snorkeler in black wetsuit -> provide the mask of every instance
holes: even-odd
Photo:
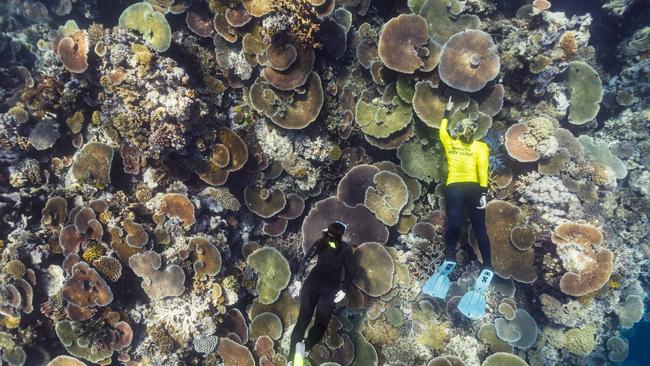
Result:
[[[308,265],[312,258],[317,255],[317,263],[307,277],[300,289],[300,306],[299,315],[291,337],[289,360],[293,360],[297,342],[302,342],[306,329],[310,322],[315,309],[315,321],[305,342],[305,347],[307,351],[317,343],[323,335],[329,322],[335,304],[343,299],[347,290],[351,286],[353,277],[353,248],[341,239],[345,232],[345,225],[337,221],[324,230],[322,237],[313,244],[302,261],[298,275],[297,286],[300,287],[299,282],[305,275]],[[344,269],[344,275],[343,280],[341,275]]]

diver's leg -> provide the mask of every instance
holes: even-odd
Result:
[[[319,342],[325,332],[334,308],[334,298],[337,291],[335,288],[330,290],[326,290],[326,293],[320,296],[317,303],[316,308],[314,325],[313,325],[305,342],[305,350],[310,350],[313,346]]]
[[[462,185],[455,183],[446,187],[447,228],[445,235],[445,261],[437,268],[435,273],[425,282],[422,288],[422,293],[431,297],[442,299],[446,298],[450,285],[449,277],[456,265],[455,260],[455,255],[458,237],[461,229],[463,210]]]
[[[296,344],[303,341],[306,329],[310,322],[317,304],[318,298],[318,288],[311,281],[306,280],[301,290],[300,297],[300,305],[299,314],[291,336],[290,345],[289,360],[292,361],[294,356]]]
[[[445,235],[445,258],[446,260],[455,262],[455,255],[458,239],[462,226],[464,203],[464,188],[462,184],[454,183],[447,186],[445,191],[446,205],[447,227]]]
[[[483,267],[486,268],[491,269],[491,255],[489,238],[487,232],[485,220],[485,209],[478,208],[480,205],[480,200],[482,195],[479,184],[477,184],[468,189],[467,195],[466,206],[469,213],[474,233],[483,261]]]

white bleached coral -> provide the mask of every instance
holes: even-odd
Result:
[[[213,334],[216,330],[216,324],[211,315],[209,302],[210,302],[209,296],[202,296],[192,293],[186,296],[170,298],[151,302],[148,307],[138,307],[131,312],[134,319],[142,321],[148,325],[161,327],[167,331],[169,335],[181,344],[185,344],[192,339]]]
[[[535,149],[539,153],[542,158],[548,158],[556,154],[559,147],[559,144],[554,134],[558,126],[558,122],[554,119],[544,116],[540,116],[529,120],[526,124],[531,128],[524,137],[524,142]]]
[[[479,366],[481,363],[479,359],[479,353],[485,350],[485,345],[480,342],[475,336],[470,336],[456,335],[451,337],[445,347],[444,354],[447,354],[456,356],[463,360],[467,366]]]
[[[310,136],[303,133],[299,133],[288,131],[278,129],[267,123],[257,123],[255,127],[255,132],[263,150],[268,156],[270,160],[278,161],[283,163],[283,167],[290,175],[294,176],[297,185],[299,189],[306,191],[313,189],[317,184],[319,180],[321,172],[318,166],[327,159],[333,146],[332,142],[322,135],[316,136]]]
[[[578,197],[569,191],[560,178],[552,176],[541,176],[538,172],[533,172],[523,178],[518,184],[518,189],[522,195],[520,199],[520,202],[529,204],[547,223],[557,225],[568,219],[575,219],[581,217],[583,212],[582,206]]]

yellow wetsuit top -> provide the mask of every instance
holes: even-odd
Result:
[[[487,188],[488,184],[488,168],[489,164],[488,160],[489,152],[489,148],[487,144],[481,141],[474,141],[468,144],[461,141],[450,136],[447,130],[448,121],[447,118],[443,118],[440,125],[439,133],[441,142],[444,148],[448,166],[448,175],[446,185],[453,183],[466,182],[471,182],[478,183],[482,188]]]

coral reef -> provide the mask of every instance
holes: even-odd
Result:
[[[344,300],[336,306],[323,339],[310,351],[308,363],[333,366],[426,365],[596,365],[622,362],[636,353],[628,332],[646,317],[650,276],[650,142],[650,28],[643,21],[642,1],[579,2],[574,9],[555,1],[435,0],[380,1],[364,0],[157,0],[118,2],[62,0],[42,1],[7,0],[0,5],[0,303],[0,359],[8,365],[286,365],[289,340],[301,304],[289,288],[304,254],[333,220],[348,224],[344,238],[354,249],[355,276]],[[429,299],[419,289],[444,258],[446,160],[438,136],[447,101],[454,102],[449,119],[450,132],[471,123],[477,127],[474,137],[490,147],[486,218],[495,278],[487,294],[487,314],[481,320],[467,321],[457,309],[461,297],[473,285],[483,261],[471,226],[462,232],[448,299]]]

